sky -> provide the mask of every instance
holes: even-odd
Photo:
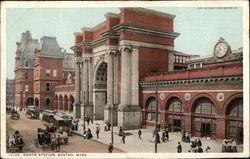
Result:
[[[104,15],[108,12],[116,13],[120,12],[119,8],[7,8],[6,13],[6,31],[7,51],[6,49],[7,78],[12,79],[14,78],[15,55],[16,49],[16,42],[20,42],[21,34],[27,30],[30,31],[33,39],[39,39],[45,36],[51,36],[56,37],[60,47],[67,50],[70,54],[74,52],[69,48],[74,45],[74,32],[81,32],[81,27],[93,27],[106,20]],[[224,9],[218,8],[195,8],[191,7],[187,8],[177,7],[156,7],[154,8],[148,8],[155,10],[176,15],[174,22],[174,31],[181,34],[175,40],[175,50],[186,53],[204,56],[213,54],[214,46],[221,36],[230,44],[232,51],[243,46],[242,33],[242,8],[228,8]]]

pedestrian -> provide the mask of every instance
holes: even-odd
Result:
[[[108,131],[107,124],[105,122],[104,131]]]
[[[87,115],[87,123],[89,126],[90,119]]]
[[[229,152],[233,152],[232,145],[232,144],[230,140],[227,142],[226,151]]]
[[[122,143],[125,144],[125,140],[126,136],[124,131],[122,137]]]
[[[197,146],[200,147],[202,146],[202,143],[200,139],[198,139]]]
[[[113,147],[112,143],[109,143],[108,149],[109,153],[112,153],[113,149]]]
[[[165,131],[165,136],[167,141],[169,141],[169,133],[167,128]]]
[[[158,132],[156,132],[156,142],[159,143],[160,143],[160,136]]]
[[[110,131],[111,124],[108,122],[108,131]]]
[[[142,131],[139,129],[138,133],[139,139],[141,139]]]
[[[206,154],[207,153],[211,152],[211,149],[208,145],[207,148],[205,150]]]
[[[186,134],[185,129],[182,129],[182,137],[181,141],[184,142],[185,142],[186,138],[185,137],[185,132]]]
[[[60,147],[62,142],[62,139],[59,134],[57,138],[56,141],[57,139],[56,144],[56,150],[59,151],[60,151]]]
[[[183,152],[182,151],[182,147],[180,143],[181,142],[178,142],[177,151],[179,153]]]
[[[203,153],[203,151],[202,147],[198,146],[198,151],[199,153]]]
[[[166,139],[165,132],[166,131],[163,131],[162,134],[162,141],[165,142],[165,137]]]
[[[76,121],[75,124],[75,130],[78,131],[78,121]]]
[[[226,146],[226,140],[224,139],[222,143],[222,152],[226,152],[226,148],[227,144]]]
[[[233,152],[237,152],[237,145],[235,141],[235,140],[232,139],[231,142],[232,140],[232,150]]]
[[[99,139],[99,127],[96,127],[96,131],[97,139]]]

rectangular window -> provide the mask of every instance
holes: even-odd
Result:
[[[201,64],[199,63],[197,63],[196,66],[196,68],[201,68]]]
[[[189,67],[191,69],[195,68],[194,67],[194,64],[190,64]]]
[[[200,131],[201,127],[201,124],[198,122],[194,122],[195,131]]]
[[[50,91],[50,83],[46,83],[46,91]]]
[[[26,92],[29,91],[29,85],[25,85],[25,90]]]
[[[46,77],[50,77],[50,70],[46,69]]]
[[[230,127],[229,130],[229,136],[233,137],[237,137],[238,132],[237,134],[237,128],[235,127]]]
[[[212,124],[211,127],[211,129],[212,133],[216,134],[217,129],[217,125],[216,124]]]
[[[53,70],[53,77],[57,77],[57,70]]]

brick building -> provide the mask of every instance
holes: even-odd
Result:
[[[55,104],[55,86],[66,83],[68,75],[74,77],[74,67],[73,54],[62,52],[60,46],[59,46],[55,37],[42,37],[39,42],[31,37],[31,33],[28,31],[22,34],[21,41],[17,43],[15,74],[15,88],[16,86],[15,94],[16,100],[15,104],[20,107],[25,107],[29,105],[34,105],[39,106],[40,110],[49,109],[54,109]],[[72,77],[71,82],[75,82]]]
[[[242,72],[242,49],[231,51],[230,46],[224,39],[220,39],[215,45],[215,49],[211,56],[207,57],[201,57],[179,52],[174,49],[174,39],[180,35],[174,31],[173,22],[175,15],[142,8],[120,8],[120,14],[109,13],[105,14],[106,20],[92,28],[83,27],[81,33],[78,32],[74,33],[75,39],[75,43],[71,50],[74,50],[76,67],[74,112],[72,113],[76,117],[82,117],[85,115],[93,116],[95,120],[113,120],[114,125],[122,126],[124,130],[138,128],[144,125],[154,125],[156,108],[156,100],[159,107],[159,123],[163,129],[167,124],[171,124],[173,131],[178,131],[185,129],[196,136],[206,136],[213,139],[234,138],[242,143],[243,136],[242,117],[243,83]]]
[[[6,105],[15,105],[15,80],[11,79],[7,79],[6,82]]]

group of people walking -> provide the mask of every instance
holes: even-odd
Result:
[[[225,139],[224,141],[223,139],[222,146],[222,152],[237,152],[237,146],[236,141],[232,139],[230,140]]]

